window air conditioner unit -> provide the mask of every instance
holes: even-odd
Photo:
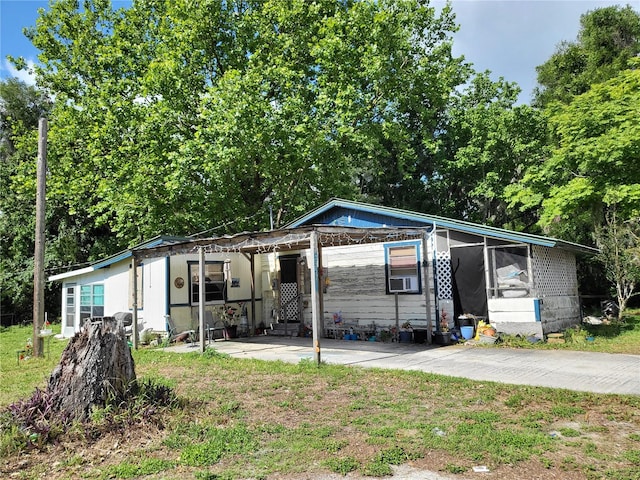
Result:
[[[403,277],[389,277],[389,292],[414,292],[418,291],[418,280],[417,276],[407,276]]]

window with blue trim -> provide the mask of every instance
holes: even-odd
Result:
[[[80,288],[80,316],[81,320],[87,318],[104,316],[104,284],[95,284],[93,285],[82,285]]]
[[[394,244],[385,245],[386,277],[386,290],[388,294],[402,293],[409,294],[421,294],[420,256],[420,242],[403,242]]]

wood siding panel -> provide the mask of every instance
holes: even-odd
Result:
[[[380,327],[395,326],[395,295],[387,294],[386,285],[385,244],[381,244],[326,247],[322,249],[322,262],[329,279],[324,295],[324,309],[323,316],[325,325],[332,325],[334,313],[341,312],[345,323],[354,325],[367,326],[373,323]],[[425,283],[422,277],[422,294],[398,294],[399,322],[410,321],[415,328],[426,328],[426,303],[424,293]],[[311,321],[310,295],[304,295],[302,299],[307,301],[307,306],[303,311],[304,321],[309,325]],[[429,289],[432,320],[435,319],[433,287]],[[263,258],[262,263],[265,274],[269,266],[269,259]],[[429,285],[433,285],[432,269],[429,267]],[[306,258],[309,266],[308,250],[300,253]],[[267,300],[267,292],[262,293]],[[265,307],[270,303],[265,301]],[[420,268],[421,278],[423,272]]]

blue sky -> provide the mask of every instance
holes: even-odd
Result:
[[[461,27],[454,40],[454,54],[463,56],[473,64],[478,71],[490,70],[494,79],[501,77],[519,84],[523,91],[520,96],[520,103],[529,103],[533,89],[536,85],[536,67],[548,59],[554,51],[557,44],[564,40],[574,41],[579,28],[580,15],[590,10],[609,5],[630,5],[640,12],[640,0],[619,1],[599,0],[453,0],[453,8]],[[38,8],[46,8],[49,2],[40,0],[0,0],[0,79],[15,75],[29,81],[25,74],[13,71],[5,55],[22,56],[29,61],[37,61],[37,51],[22,34],[22,27],[34,25]],[[131,3],[125,0],[118,0],[113,3],[118,7]],[[436,0],[433,5],[442,5],[444,1]]]

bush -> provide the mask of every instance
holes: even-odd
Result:
[[[0,418],[0,455],[4,456],[26,450],[40,448],[54,441],[61,435],[68,432],[73,423],[68,415],[53,408],[53,399],[50,393],[45,390],[36,389],[32,396],[27,400],[22,400],[11,404]],[[172,388],[152,380],[143,380],[132,385],[125,399],[112,399],[102,408],[92,411],[91,420],[82,424],[86,434],[94,438],[100,436],[101,432],[116,430],[128,425],[150,421],[157,421],[158,413],[163,409],[172,409],[182,406],[183,402],[178,398]]]
[[[2,446],[4,451],[0,452],[4,455],[25,449],[39,448],[48,443],[55,440],[59,435],[65,432],[70,422],[69,416],[53,408],[53,402],[51,396],[45,391],[36,388],[31,398],[13,403],[7,407],[7,411],[0,422],[0,433],[3,439]]]

